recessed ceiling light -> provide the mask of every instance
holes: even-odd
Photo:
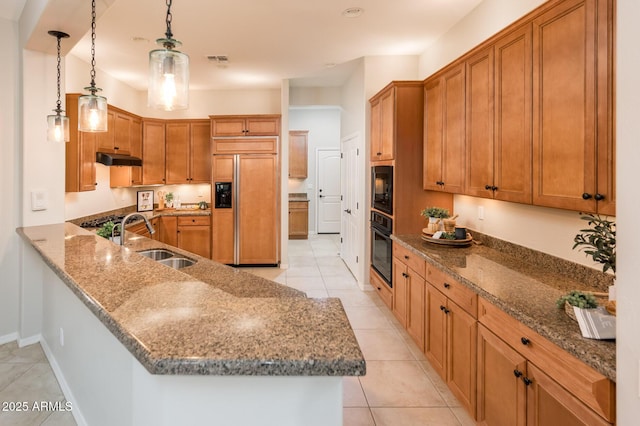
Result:
[[[332,68],[336,67],[336,63],[325,63],[325,68]]]
[[[359,7],[352,7],[346,9],[342,12],[342,16],[349,18],[355,18],[360,16],[364,13],[364,9]]]
[[[149,39],[148,39],[144,37],[137,36],[133,36],[132,39],[132,41],[137,42],[149,42]]]

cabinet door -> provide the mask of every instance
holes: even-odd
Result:
[[[494,51],[492,45],[467,60],[466,65],[466,171],[465,194],[484,197],[493,197],[494,177]]]
[[[307,169],[308,157],[308,131],[289,131],[289,172],[288,174],[290,178],[306,179],[308,171]]]
[[[593,195],[596,190],[596,143],[595,139],[596,119],[596,30],[595,0],[569,0],[561,3],[533,21],[533,189],[533,204],[589,212],[596,212],[596,202]],[[583,199],[583,194],[588,194],[587,199]]]
[[[395,89],[392,88],[380,98],[380,140],[378,160],[394,160],[395,130]]]
[[[130,125],[130,135],[131,155],[138,158],[143,158],[142,135],[142,121],[140,117],[132,117]],[[131,185],[142,185],[142,167],[132,166],[131,169]]]
[[[96,133],[96,151],[99,152],[116,153],[115,144],[115,118],[116,114],[114,110],[108,107],[107,116],[107,132],[102,132]]]
[[[78,132],[80,141],[79,146],[79,166],[78,175],[79,175],[77,191],[91,191],[96,189],[97,181],[96,183],[95,150],[95,142],[97,133]]]
[[[256,154],[254,155],[240,155],[238,159],[239,163],[238,167],[239,173],[237,185],[238,191],[238,222],[239,226],[236,230],[238,242],[239,264],[276,264],[278,260],[277,250],[279,233],[278,198],[277,156],[273,155]]]
[[[408,282],[408,303],[407,322],[406,327],[407,331],[421,350],[424,351],[424,337],[425,307],[425,288],[426,284],[424,278],[420,277],[417,272],[409,267],[408,272],[409,277]]]
[[[437,77],[429,80],[425,84],[425,104],[423,162],[423,186],[425,190],[441,190],[442,169],[443,155],[442,149],[443,99],[442,82],[441,78]]]
[[[211,156],[210,125],[209,121],[195,121],[190,124],[190,135],[191,139],[190,144],[190,175],[189,173],[190,183],[211,183]]]
[[[177,216],[162,216],[160,229],[161,229],[161,234],[159,237],[160,241],[166,244],[176,247],[178,246],[177,235]]]
[[[476,410],[476,366],[477,358],[476,354],[477,342],[477,323],[475,319],[456,304],[449,300],[445,311],[447,318],[447,383],[452,392],[469,412],[475,416]]]
[[[270,116],[248,116],[245,123],[246,135],[249,136],[279,136],[280,121],[280,117]]]
[[[526,426],[526,390],[525,385],[521,378],[527,374],[525,358],[483,326],[478,326],[477,394],[477,419],[479,425],[496,426]]]
[[[245,119],[242,117],[227,117],[225,118],[218,118],[212,119],[211,124],[211,135],[219,137],[232,136],[245,136]]]
[[[532,176],[531,172],[532,156],[531,123],[532,119],[531,106],[532,87],[531,78],[531,26],[527,25],[495,42],[495,110],[494,165],[494,185],[498,188],[494,195],[495,199],[524,203],[532,203]]]
[[[130,115],[117,111],[116,110],[114,119],[113,128],[112,126],[114,137],[113,146],[115,153],[129,155],[131,151],[130,131],[131,119]]]
[[[289,201],[289,239],[308,239],[308,202],[296,201]]]
[[[444,91],[443,106],[443,142],[442,187],[445,191],[455,193],[463,193],[465,174],[464,170],[465,162],[465,69],[463,63],[446,72],[443,78]]]
[[[392,311],[402,326],[406,328],[407,322],[407,314],[408,308],[407,304],[408,298],[408,279],[407,268],[405,264],[395,257],[393,257],[392,260],[393,306]]]
[[[165,126],[166,153],[165,166],[165,174],[166,184],[184,184],[189,183],[189,155],[190,133],[190,127],[188,122],[168,122]]]
[[[177,230],[177,247],[207,258],[211,258],[210,244],[211,246],[210,226],[200,225],[191,225],[187,226],[179,226]]]
[[[604,426],[610,424],[596,414],[561,386],[530,362],[527,367],[527,377],[530,381],[527,390],[527,426],[536,426],[553,425],[574,426]]]
[[[158,120],[145,120],[143,122],[143,159],[142,176],[143,184],[147,185],[152,184],[165,184],[165,126],[164,121]]]
[[[426,284],[425,314],[425,354],[431,365],[446,382],[446,362],[447,334],[446,330],[447,324],[447,319],[444,310],[447,304],[447,298],[430,284]]]
[[[380,99],[377,99],[371,103],[371,127],[370,131],[371,149],[370,157],[371,161],[378,161],[381,150],[380,146],[381,142],[381,106]]]

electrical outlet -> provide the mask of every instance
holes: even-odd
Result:
[[[478,219],[480,220],[484,220],[485,217],[484,212],[484,206],[478,206]]]
[[[63,328],[60,328],[59,331],[59,336],[60,346],[63,347],[64,347],[64,332]]]

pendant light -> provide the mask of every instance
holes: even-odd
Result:
[[[96,87],[95,82],[95,33],[96,23],[95,0],[92,0],[91,52],[91,79],[90,86],[83,88],[91,94],[78,97],[78,104],[79,111],[78,118],[78,130],[86,132],[107,132],[107,98],[95,94],[102,89]]]
[[[167,111],[188,109],[189,61],[188,55],[173,49],[181,46],[181,42],[174,39],[171,27],[172,16],[171,11],[172,0],[167,0],[166,30],[165,37],[155,41],[164,48],[154,50],[149,53],[149,73],[148,106]]]
[[[50,142],[68,142],[70,137],[69,128],[69,119],[66,115],[62,115],[63,111],[61,108],[61,94],[60,90],[61,70],[61,39],[70,37],[68,34],[60,31],[50,30],[48,34],[57,38],[57,98],[56,107],[53,111],[57,114],[47,116],[47,140]]]

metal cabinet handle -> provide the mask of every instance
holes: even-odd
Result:
[[[530,342],[530,340],[529,339],[525,337],[521,337],[521,339],[520,339],[522,344],[524,345],[528,345]]]
[[[452,286],[450,284],[445,282],[444,284],[444,288],[448,289],[449,288]]]

